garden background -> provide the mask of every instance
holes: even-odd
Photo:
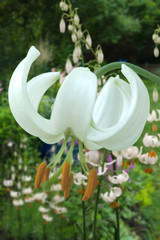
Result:
[[[30,76],[34,76],[43,72],[49,71],[53,68],[64,71],[66,61],[69,54],[72,53],[74,45],[71,40],[69,32],[62,34],[59,31],[59,24],[62,14],[58,0],[21,1],[11,0],[1,0],[0,7],[0,123],[0,196],[1,200],[0,209],[0,239],[6,240],[19,239],[56,239],[82,239],[81,234],[82,219],[81,198],[77,190],[76,186],[72,189],[71,196],[68,200],[62,203],[67,210],[66,214],[58,214],[53,211],[53,220],[45,225],[38,208],[41,203],[37,200],[31,204],[25,204],[19,208],[13,205],[12,199],[10,196],[10,190],[4,186],[3,181],[10,178],[12,173],[16,174],[15,181],[21,184],[21,188],[28,186],[33,187],[34,179],[37,165],[43,160],[50,157],[43,143],[37,139],[29,135],[20,128],[13,118],[8,105],[7,93],[9,81],[13,71],[18,64],[25,56],[30,46],[34,45],[42,52],[42,56],[32,68]],[[152,35],[160,20],[160,2],[151,0],[81,0],[77,1],[73,0],[71,2],[74,8],[78,8],[78,12],[84,29],[88,29],[92,38],[93,48],[100,44],[102,48],[105,58],[104,63],[109,63],[115,61],[127,61],[138,65],[150,70],[160,76],[160,61],[153,56],[154,43],[152,39]],[[153,174],[146,174],[144,170],[146,167],[138,163],[130,174],[131,181],[124,184],[124,192],[119,201],[120,207],[121,223],[121,239],[126,240],[156,240],[160,239],[160,232],[159,228],[160,216],[159,203],[160,197],[159,162],[153,167]],[[113,239],[113,232],[112,223],[113,219],[112,208],[101,200],[98,207],[97,224],[97,239],[102,240],[109,239]],[[55,96],[60,84],[58,83],[54,89],[52,89],[46,94],[40,107],[40,112],[47,117],[50,115],[45,110]],[[87,219],[88,239],[92,239],[91,227],[92,229],[94,199],[91,202],[86,204],[87,210]],[[159,101],[155,104],[152,99],[152,92],[155,85],[147,80],[143,79],[148,88],[151,99],[151,109],[159,109]],[[25,174],[32,177],[32,181],[27,182],[19,179]],[[152,125],[148,123],[142,136],[147,132],[152,134]],[[94,57],[86,50],[84,54],[86,62]],[[142,144],[142,137],[136,144],[139,148]],[[51,154],[54,155],[56,150],[59,146],[56,145],[56,149],[52,148]],[[74,168],[79,168],[77,161]],[[157,84],[158,92],[160,88]],[[156,149],[158,155],[160,151]],[[160,125],[157,124],[159,130]]]

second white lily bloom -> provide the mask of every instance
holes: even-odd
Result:
[[[68,75],[60,88],[56,97],[50,119],[46,119],[38,113],[38,109],[40,101],[47,89],[59,79],[60,73],[53,72],[42,74],[34,78],[27,82],[28,75],[31,65],[40,53],[35,47],[31,47],[27,55],[24,59],[18,66],[14,72],[11,79],[9,89],[9,102],[11,110],[17,122],[29,133],[42,139],[44,142],[52,144],[64,138],[68,133],[83,142],[88,149],[93,150],[104,148],[111,150],[119,150],[127,148],[134,144],[142,133],[149,111],[149,98],[147,90],[142,81],[134,71],[122,63],[122,73],[127,79],[129,83],[117,77],[110,77],[97,97],[97,76],[87,68],[76,68]]]

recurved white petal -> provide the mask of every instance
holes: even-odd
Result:
[[[38,50],[34,47],[31,47],[27,55],[20,63],[15,70],[11,78],[9,89],[9,102],[12,113],[16,120],[22,128],[29,133],[35,136],[49,140],[53,139],[52,143],[57,141],[62,137],[62,133],[61,136],[55,133],[51,132],[51,121],[44,118],[35,110],[38,106],[39,101],[42,96],[42,89],[38,84],[38,79],[40,80],[40,84],[42,84],[43,77],[41,75],[33,79],[31,83],[26,83],[28,75],[31,65],[40,54]],[[51,82],[51,74],[47,75],[44,75],[44,79],[47,83],[42,86],[48,87],[50,86]],[[53,76],[52,80],[53,84],[58,78],[58,72],[56,75],[52,72]],[[27,89],[27,84],[30,92],[31,91],[28,95]],[[34,91],[35,97],[32,96]],[[31,88],[32,86],[32,91]]]
[[[129,147],[135,143],[140,136],[146,122],[149,111],[149,96],[146,88],[142,81],[134,71],[128,67],[122,64],[122,72],[130,83],[130,85],[116,76],[115,80],[111,79],[110,82],[113,82],[105,85],[96,102],[92,118],[93,116],[94,125],[90,127],[86,139],[110,150],[121,150]],[[107,111],[108,105],[111,105],[111,109],[115,109],[118,105],[117,113],[111,113],[111,110]],[[111,99],[113,101],[109,101],[109,97],[105,96],[105,94],[110,96],[113,93],[109,93],[108,86],[110,90],[111,88],[114,95],[114,100],[112,96]],[[108,113],[109,120],[106,122]],[[115,118],[117,120],[113,120],[113,125],[111,120]],[[103,100],[104,99],[105,103],[103,106]],[[121,113],[119,109],[119,108],[121,109]],[[101,110],[100,112],[99,107]],[[107,122],[107,124],[104,123]]]
[[[57,131],[57,135],[61,133],[61,131],[65,132],[68,130],[70,130],[72,134],[82,141],[84,141],[85,138],[90,125],[91,117],[96,97],[97,91],[97,79],[95,74],[91,72],[88,68],[75,68],[66,78],[63,84],[59,90],[55,101],[54,106],[51,117],[52,125],[52,131]]]

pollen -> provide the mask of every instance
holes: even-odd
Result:
[[[148,153],[148,157],[152,157],[156,158],[156,152],[152,151],[151,151],[149,152]]]
[[[67,188],[69,181],[70,177],[69,179],[70,167],[70,166],[69,162],[65,162],[63,165],[62,170],[62,178],[61,182],[62,190],[63,191],[67,190]]]
[[[68,184],[67,188],[64,192],[64,197],[66,200],[69,196],[70,191],[73,180],[73,173],[71,173]]]
[[[34,188],[36,189],[40,188],[41,183],[43,179],[44,174],[47,166],[47,163],[46,162],[42,162],[39,166],[37,171],[35,179]]]
[[[49,176],[50,168],[47,168],[47,166],[44,172],[43,177],[43,178],[41,182],[40,186],[42,186],[43,182],[48,180],[49,178]]]
[[[97,185],[97,173],[95,169],[91,169],[88,179],[88,181],[86,189],[84,195],[82,199],[83,201],[87,201],[90,197],[91,198],[94,193],[95,189]]]

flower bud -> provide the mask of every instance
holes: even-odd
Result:
[[[59,6],[63,12],[63,10],[64,2],[62,0],[59,5]]]
[[[152,36],[152,40],[155,41],[157,37],[157,34],[154,33]]]
[[[78,46],[76,46],[74,50],[73,55],[75,55],[75,57],[79,58],[80,57],[82,52],[81,53],[81,48],[78,44]]]
[[[63,6],[63,11],[68,11],[68,6],[65,2]]]
[[[73,27],[70,23],[68,26],[68,30],[71,31],[73,30]]]
[[[81,30],[79,29],[77,33],[77,35],[78,39],[82,38],[83,34]]]
[[[78,63],[79,57],[77,57],[77,56],[73,51],[73,61],[75,64]]]
[[[74,19],[75,26],[76,25],[78,25],[80,20],[78,14],[75,14]]]
[[[157,46],[154,48],[154,52],[153,52],[155,57],[159,57],[159,50]]]
[[[92,40],[89,33],[88,34],[86,38],[86,49],[90,49],[90,48],[92,45]]]
[[[75,33],[74,32],[71,36],[72,41],[75,42],[77,41],[77,37]]]
[[[101,48],[98,52],[97,57],[98,63],[101,64],[102,63],[104,59],[104,55],[102,50]]]
[[[68,58],[66,62],[65,68],[67,73],[69,74],[72,70],[73,68],[72,64],[69,58]]]
[[[59,25],[60,29],[60,32],[63,33],[65,32],[66,26],[64,19],[62,18]]]
[[[156,86],[153,90],[153,101],[156,102],[158,101],[158,92]]]

